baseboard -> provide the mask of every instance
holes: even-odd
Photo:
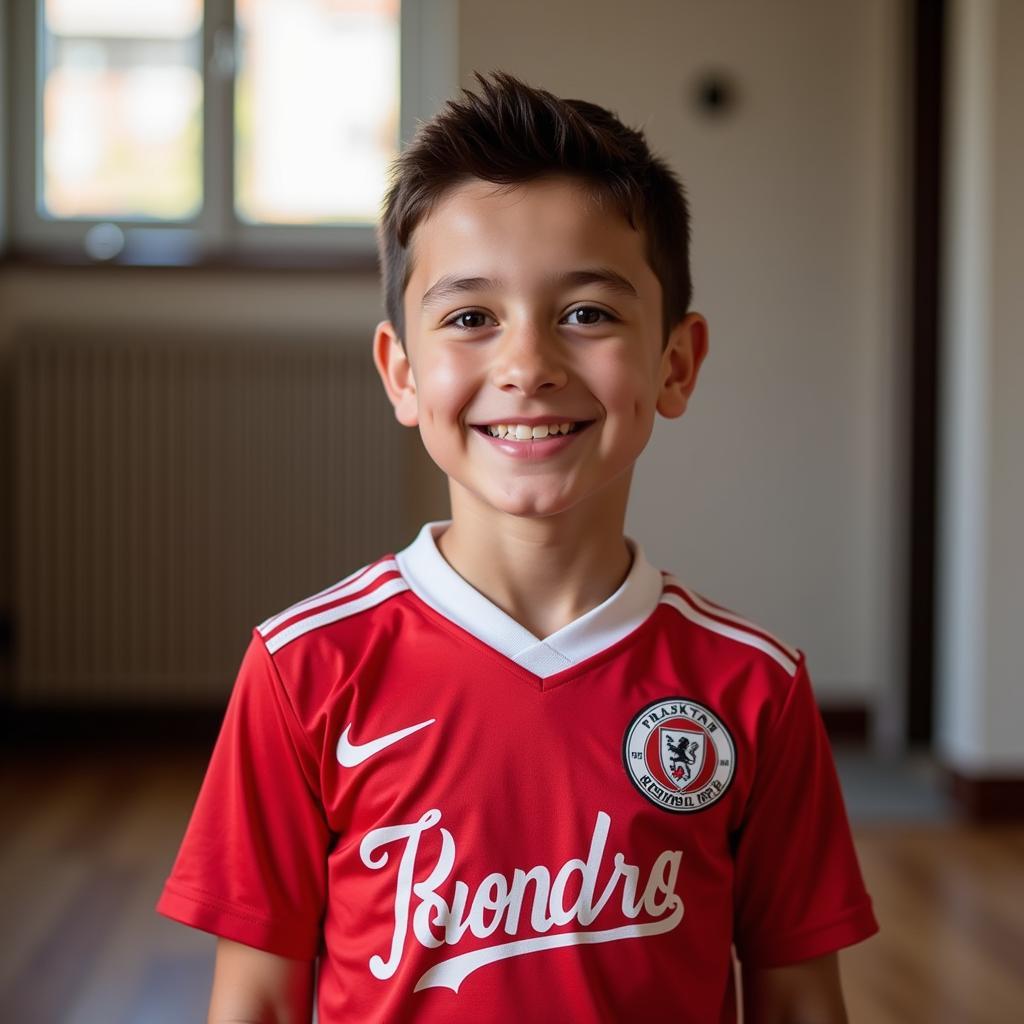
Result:
[[[33,708],[0,706],[0,739],[7,744],[42,744],[52,740],[64,744],[146,746],[169,743],[177,745],[193,743],[206,746],[215,740],[225,709],[202,707],[168,708],[85,707]],[[848,704],[831,704],[820,709],[830,741],[848,744],[865,744],[869,738],[870,714],[867,705],[852,702]]]
[[[105,708],[89,707],[27,708],[0,705],[0,742],[4,748],[58,744],[63,748],[89,749],[148,750],[171,747],[193,746],[209,751],[217,736],[224,713],[224,708],[195,707],[185,708]],[[969,820],[979,822],[1024,820],[1024,776],[969,777],[947,767],[944,772],[949,793]],[[852,703],[822,706],[821,714],[831,742],[866,744],[870,734],[870,709],[866,704]]]
[[[867,743],[870,735],[870,722],[871,716],[869,707],[866,703],[851,702],[840,704],[826,704],[820,708],[827,734],[832,742],[862,745]]]
[[[1018,821],[1024,820],[1024,776],[993,776],[971,777],[947,767],[945,773],[950,794],[968,819],[974,822]]]
[[[64,748],[86,749],[105,748],[140,750],[171,746],[194,746],[210,749],[217,736],[224,714],[224,708],[195,707],[175,708],[93,707],[28,708],[7,706],[0,708],[0,740],[5,748],[21,746],[44,746],[57,742]]]

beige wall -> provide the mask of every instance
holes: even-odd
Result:
[[[1024,392],[1024,194],[1021,187],[1024,176],[1024,6],[1016,0],[1001,0],[998,6],[996,63],[995,156],[995,208],[993,246],[993,420],[992,424],[991,601],[988,629],[992,697],[985,712],[986,744],[994,758],[1019,770],[1024,768],[1024,665],[1018,645],[1024,620],[1024,403],[1020,398]]]
[[[905,307],[904,143],[904,0],[715,0],[639,0],[627,5],[615,0],[463,0],[459,15],[459,77],[468,86],[474,70],[506,69],[557,93],[602,102],[639,127],[683,176],[693,205],[695,304],[711,321],[712,352],[690,413],[681,421],[661,424],[638,472],[628,527],[654,559],[709,595],[756,619],[807,651],[817,687],[828,699],[860,694],[890,704],[901,662],[903,546],[899,536],[905,386],[898,352]],[[381,311],[374,281],[269,274],[47,271],[0,270],[0,348],[19,324],[56,317],[145,324],[157,316],[163,323],[286,324],[297,329],[336,324],[340,336],[368,336]],[[713,122],[698,115],[690,99],[694,78],[705,69],[722,69],[737,81],[740,101],[734,115]],[[421,517],[443,513],[443,492],[429,471]]]
[[[1024,767],[1024,672],[1018,645],[1024,618],[1024,406],[1019,399],[1024,387],[1024,291],[1021,287],[1021,268],[1024,264],[1024,201],[1019,184],[1024,177],[1024,124],[1019,113],[1024,103],[1024,6],[1015,0],[959,0],[951,6],[949,116],[948,230],[944,293],[948,298],[943,362],[946,368],[942,407],[944,426],[941,507],[939,709],[938,747],[945,760],[968,775],[1020,774]]]
[[[662,422],[638,471],[628,526],[658,563],[805,649],[817,687],[833,695],[891,695],[900,672],[899,636],[904,620],[900,526],[906,393],[899,341],[906,312],[905,113],[904,5],[886,0],[649,2],[627,5],[634,18],[624,24],[620,2],[522,0],[516,4],[464,3],[461,24],[462,84],[471,85],[473,68],[504,68],[561,95],[591,98],[645,129],[650,142],[681,173],[693,207],[695,304],[711,321],[711,354],[690,411],[682,421]],[[690,97],[695,78],[707,69],[722,69],[736,81],[740,97],[734,115],[713,121],[699,115]]]

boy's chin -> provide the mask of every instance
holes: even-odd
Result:
[[[490,510],[497,514],[529,519],[548,518],[570,512],[577,503],[569,501],[555,501],[535,500],[520,498],[519,500],[488,503]]]
[[[447,473],[452,515],[508,516],[526,519],[537,519],[566,516],[574,520],[604,519],[610,510],[624,508],[628,498],[633,468],[630,464],[625,470],[601,482],[588,475],[569,473],[556,478],[552,475],[514,478],[503,481],[471,479],[463,481]]]
[[[524,518],[547,518],[571,511],[580,502],[577,496],[560,493],[552,493],[543,489],[525,487],[510,493],[489,493],[466,489],[459,485],[463,493],[457,497],[453,493],[453,510],[464,508],[467,504],[476,506],[478,513],[510,516]]]

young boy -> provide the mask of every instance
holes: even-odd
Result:
[[[186,836],[156,909],[219,936],[210,1021],[309,1021],[315,997],[320,1024],[354,1021],[681,1021],[710,1024],[738,1019],[732,947],[740,964],[747,1022],[844,1022],[836,951],[876,932],[803,655],[655,569],[623,530],[632,471],[659,414],[674,419],[684,413],[707,350],[707,322],[689,309],[688,214],[680,183],[637,133],[595,104],[560,99],[499,72],[426,124],[398,161],[379,230],[387,313],[374,338],[374,359],[399,423],[418,427],[429,454],[449,477],[451,520],[426,524],[413,543],[262,623],[253,633]]]

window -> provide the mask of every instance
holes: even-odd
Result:
[[[185,264],[207,259],[361,256],[371,260],[375,251],[373,229],[386,186],[386,168],[422,118],[429,117],[456,88],[455,0],[134,0],[28,0],[14,5],[8,58],[13,68],[10,241],[14,250],[76,259],[158,264]]]

